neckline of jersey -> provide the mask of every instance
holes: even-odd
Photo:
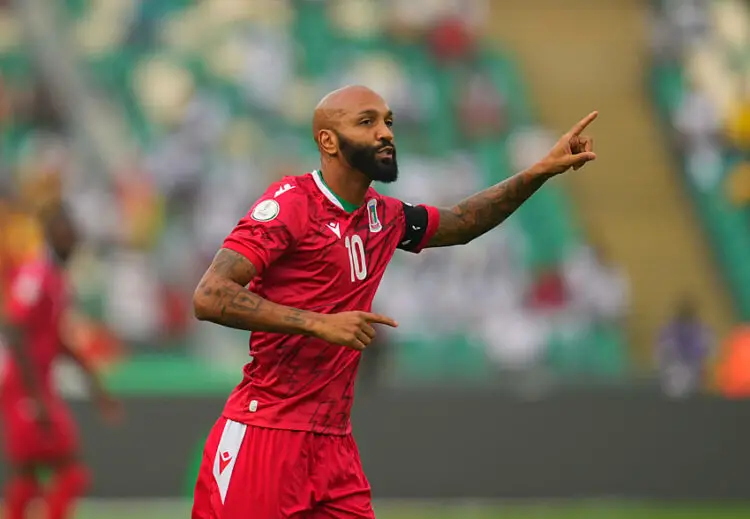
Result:
[[[352,213],[361,207],[355,204],[353,204],[343,199],[336,194],[326,183],[321,171],[315,170],[313,173],[314,176],[319,179],[322,186],[328,192],[324,194],[330,194],[338,203],[341,209],[348,213]]]

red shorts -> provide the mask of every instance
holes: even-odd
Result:
[[[78,434],[74,423],[65,404],[61,400],[48,405],[51,421],[51,426],[48,432],[42,429],[30,414],[27,400],[18,398],[6,398],[0,398],[0,413],[3,425],[4,450],[7,460],[14,464],[52,462],[70,457],[76,454],[78,450]]]
[[[195,491],[192,519],[232,519],[333,518],[374,518],[370,487],[361,466],[358,450],[351,435],[344,436],[322,435],[309,432],[271,429],[250,426],[221,418],[212,429],[207,441]]]

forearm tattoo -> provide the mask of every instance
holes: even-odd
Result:
[[[221,249],[218,253],[197,287],[194,298],[195,311],[198,318],[236,329],[296,334],[308,334],[316,314],[310,312],[275,304],[246,289],[246,285],[256,276],[256,268],[252,263],[239,253],[226,249]]]
[[[541,187],[549,177],[525,171],[505,180],[462,201],[450,209],[440,209],[440,219],[437,231],[428,244],[428,247],[440,247],[467,243],[496,227],[512,214]]]

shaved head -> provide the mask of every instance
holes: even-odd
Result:
[[[367,87],[359,85],[351,85],[333,91],[323,97],[315,108],[313,120],[313,129],[314,137],[317,143],[320,130],[329,130],[336,129],[341,119],[356,112],[358,108],[370,104],[386,106],[385,101],[375,92]]]
[[[357,85],[343,87],[328,94],[316,106],[313,118],[313,135],[320,151],[322,161],[331,160],[342,161],[345,166],[363,173],[372,180],[391,182],[397,178],[397,168],[393,138],[393,134],[391,129],[393,114],[383,98],[368,87]]]

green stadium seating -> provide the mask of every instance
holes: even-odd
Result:
[[[745,320],[750,320],[750,236],[750,209],[735,206],[727,199],[723,180],[734,161],[728,151],[725,155],[723,167],[722,182],[711,189],[706,190],[697,185],[689,170],[686,158],[678,151],[678,159],[684,173],[681,177],[705,229],[729,290],[733,297],[738,314]],[[687,65],[677,62],[655,62],[652,69],[650,86],[655,103],[663,118],[668,131],[672,132],[671,123],[687,90]],[[728,74],[747,75],[750,71],[750,53],[747,47],[734,48],[727,44],[722,48],[725,53]],[[717,8],[723,0],[719,0],[710,6]],[[722,41],[720,36],[716,36],[717,41]]]
[[[157,56],[167,57],[190,71],[197,87],[221,94],[224,101],[236,117],[247,117],[264,127],[266,133],[298,136],[306,148],[304,155],[313,157],[315,150],[307,137],[308,129],[248,100],[242,95],[241,86],[215,74],[204,56],[168,49],[158,33],[170,18],[181,14],[196,4],[188,0],[142,2],[137,16],[140,20],[155,22],[156,35],[147,46],[125,42],[113,51],[84,56],[90,73],[125,109],[133,133],[148,150],[161,130],[150,117],[135,85],[134,73],[141,65]],[[376,51],[394,59],[413,75],[422,78],[436,89],[435,107],[449,106],[455,97],[463,68],[437,65],[423,45],[396,43],[379,38],[353,39],[338,32],[329,19],[323,2],[295,1],[296,16],[289,28],[298,48],[296,73],[299,80],[315,81],[327,76],[348,58]],[[539,192],[513,219],[526,235],[529,246],[526,261],[529,269],[559,263],[582,241],[568,199],[553,185]],[[428,381],[455,377],[465,381],[480,381],[491,375],[490,364],[482,347],[460,336],[444,338],[439,344],[408,340],[396,348],[396,373],[405,379]],[[614,328],[585,330],[579,337],[555,335],[550,342],[546,363],[554,372],[573,377],[583,374],[611,377],[620,376],[627,368],[626,345],[620,329]],[[172,373],[168,384],[205,383],[221,379],[198,375],[200,363],[183,356],[165,357],[151,356],[133,359],[111,376],[114,384],[126,391],[138,387],[153,389],[153,380],[164,380],[164,373]],[[524,83],[512,56],[484,50],[473,65],[487,74],[497,89],[507,97],[511,130],[533,124],[535,119]],[[450,110],[430,110],[433,118],[419,130],[399,135],[400,146],[406,154],[411,150],[439,156],[455,148],[460,140]],[[505,137],[474,143],[468,149],[480,165],[488,185],[513,174],[507,147],[509,137]],[[89,3],[85,0],[65,0],[72,21],[84,16]],[[15,55],[0,55],[0,64],[7,62],[20,71],[28,64],[25,59]],[[95,313],[101,304],[90,300],[90,311]],[[11,148],[14,137],[6,135],[4,141]]]

